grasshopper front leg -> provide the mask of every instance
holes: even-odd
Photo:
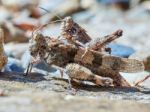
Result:
[[[30,61],[30,63],[28,65],[25,75],[26,76],[31,72],[33,65]]]
[[[40,61],[40,58],[39,57],[35,58],[32,57],[31,62],[29,62],[25,75],[26,77],[30,72],[31,74],[32,68],[34,63],[36,63]]]

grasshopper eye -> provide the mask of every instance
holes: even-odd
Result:
[[[34,54],[34,52],[30,52],[31,56],[35,55]]]
[[[76,29],[74,28],[71,29],[73,34],[77,33],[76,32]]]
[[[42,45],[44,46],[41,46],[42,49],[46,49],[46,46]]]
[[[37,53],[37,51],[34,51],[30,52],[31,57],[32,56],[35,56]]]
[[[73,35],[74,34],[76,33],[76,29],[74,28],[70,29],[69,28],[68,32]]]

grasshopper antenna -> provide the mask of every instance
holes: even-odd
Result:
[[[48,26],[48,25],[53,23],[60,22],[64,21],[61,17],[54,13],[49,11],[49,10],[46,9],[42,7],[38,7],[41,9],[49,13],[51,13],[56,16],[59,20],[52,21],[43,25],[38,27],[39,28],[34,29],[32,33],[32,38],[34,34],[35,33],[36,33],[43,28]]]
[[[54,13],[42,7],[38,7],[41,9],[49,13],[51,13],[56,16],[59,20],[63,20],[61,17]]]
[[[32,38],[34,34],[37,33],[37,32],[45,27],[46,27],[51,24],[58,22],[62,22],[62,20],[54,20],[56,21],[49,22],[45,24],[34,29],[32,33]]]
[[[37,31],[38,31],[47,26],[50,24],[58,22],[60,22],[64,21],[61,17],[54,13],[49,11],[49,10],[46,9],[42,7],[38,7],[41,9],[47,12],[47,13],[51,13],[56,16],[59,20],[52,21],[43,25],[39,27],[34,30],[32,34],[33,37],[34,33],[35,30],[35,33],[37,33]]]

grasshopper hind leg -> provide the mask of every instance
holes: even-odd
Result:
[[[135,83],[135,86],[140,86],[141,83],[145,81],[149,78],[150,78],[150,75],[147,76],[143,79]]]
[[[106,77],[102,77],[95,74],[90,71],[89,69],[77,64],[73,64],[75,63],[72,64],[68,64],[66,67],[66,73],[68,74],[69,78],[81,81],[88,81],[92,82],[97,85],[100,86],[112,86],[113,84],[113,80],[110,78]]]

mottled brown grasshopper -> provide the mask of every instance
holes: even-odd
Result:
[[[111,49],[108,49],[104,47],[109,43],[122,35],[122,30],[118,30],[110,35],[104,37],[104,38],[93,41],[83,28],[81,28],[78,24],[73,21],[71,17],[66,17],[62,22],[61,26],[62,30],[61,36],[57,38],[54,38],[46,37],[39,33],[35,33],[31,39],[30,42],[30,49],[29,49],[32,57],[36,60],[38,59],[43,60],[49,65],[55,65],[59,67],[62,72],[66,72],[72,81],[73,80],[79,81],[82,80],[91,81],[97,85],[104,86],[123,86],[130,87],[130,84],[121,76],[119,72],[137,72],[142,71],[144,70],[144,66],[142,62],[134,59],[121,58],[119,57],[112,56],[106,52],[110,52]],[[28,72],[29,68],[27,71]]]
[[[49,65],[54,65],[58,66],[57,69],[58,67],[61,71],[66,72],[71,79],[75,79],[86,80],[91,81],[97,84],[97,85],[106,86],[112,85],[113,80],[111,78],[98,76],[91,72],[88,72],[89,70],[86,68],[80,65],[76,64],[71,64],[74,63],[74,58],[78,50],[78,46],[77,48],[75,45],[64,42],[64,40],[45,37],[44,37],[40,34],[36,34],[31,40],[30,48],[30,52],[34,59],[34,60],[41,59],[39,60],[43,60]],[[82,73],[77,75],[76,79],[69,71],[73,68],[69,68],[73,66],[82,69],[79,71],[74,69],[74,73]],[[88,70],[88,71],[84,71],[84,70]],[[65,68],[66,66],[66,70]]]

